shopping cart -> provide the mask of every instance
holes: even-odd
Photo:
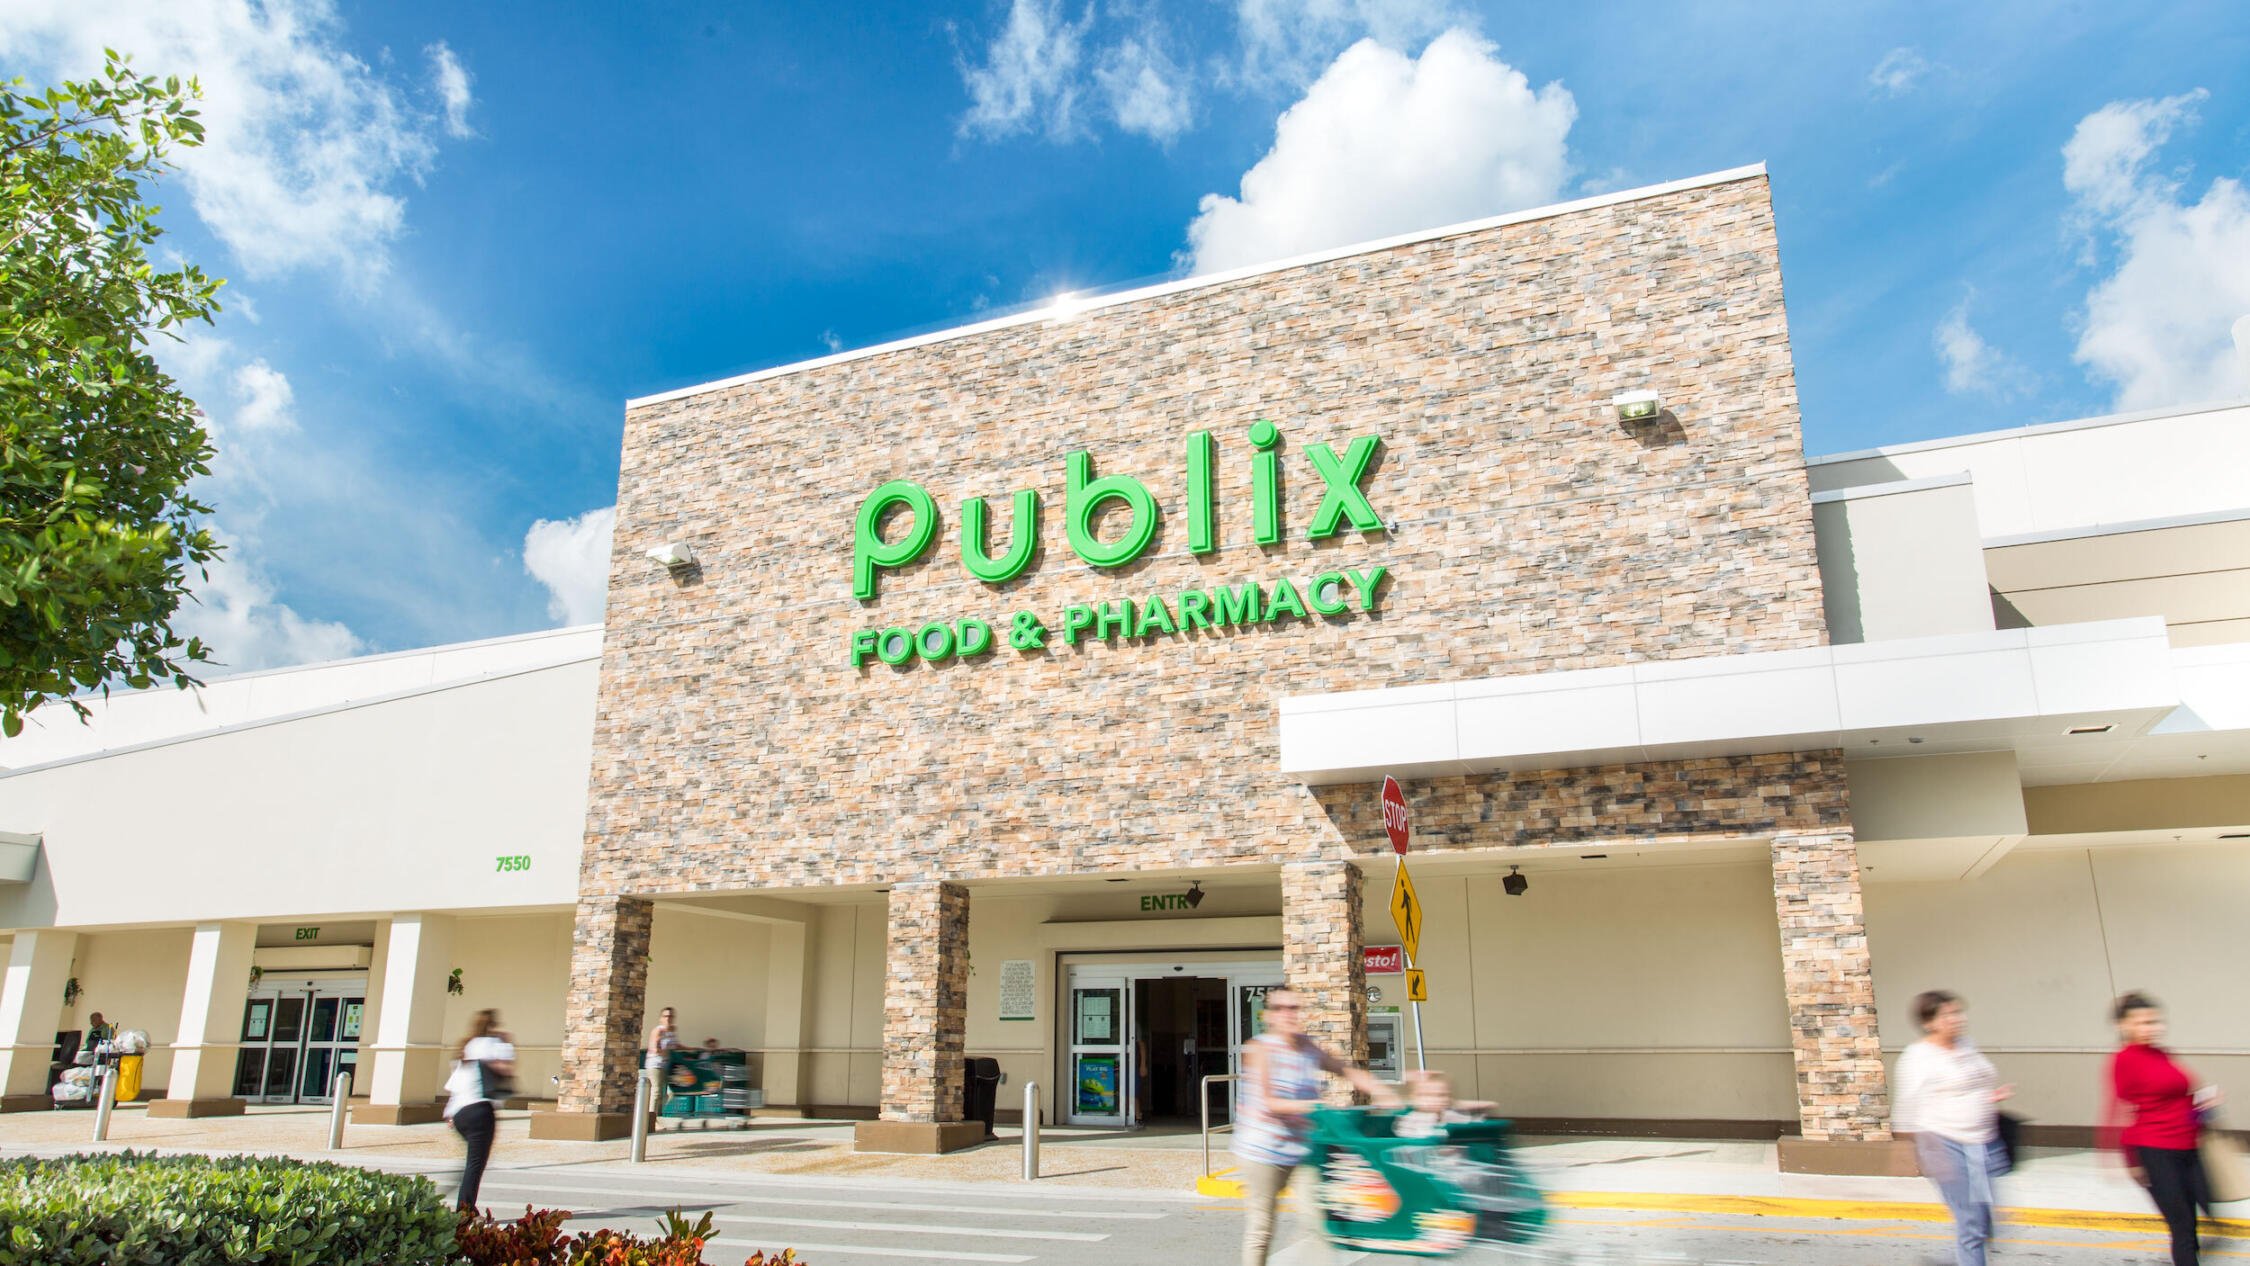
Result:
[[[1519,1250],[1539,1240],[1546,1226],[1548,1212],[1537,1188],[1513,1152],[1509,1122],[1494,1120],[1447,1125],[1441,1137],[1399,1138],[1392,1132],[1400,1114],[1362,1108],[1314,1110],[1310,1137],[1318,1175],[1316,1199],[1327,1238],[1336,1246],[1372,1252],[1430,1257],[1450,1256],[1478,1247],[1504,1246]]]
[[[740,1050],[675,1050],[668,1054],[663,1077],[666,1095],[659,1115],[681,1122],[698,1121],[707,1128],[710,1122],[723,1120],[746,1127],[753,1107],[761,1105],[762,1093],[752,1088],[747,1054]]]

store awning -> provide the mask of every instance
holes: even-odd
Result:
[[[1401,777],[1481,774],[1838,748],[1855,758],[2015,750],[2027,781],[2093,781],[2140,752],[2166,753],[2180,739],[2206,753],[2222,751],[2224,765],[2250,761],[2250,728],[2213,734],[2182,701],[2181,678],[2162,618],[2122,620],[1633,664],[1614,667],[1283,698],[1279,715],[1282,770],[1312,786],[1373,781],[1388,773]]]

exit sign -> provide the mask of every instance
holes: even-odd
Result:
[[[316,941],[319,937],[320,929],[317,925],[308,927],[296,927],[294,939],[298,941]]]

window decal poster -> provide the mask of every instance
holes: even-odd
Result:
[[[1084,1115],[1117,1115],[1119,1111],[1119,1058],[1114,1055],[1082,1055],[1077,1058],[1076,1113]]]

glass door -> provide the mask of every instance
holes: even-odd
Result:
[[[1278,973],[1269,976],[1262,973],[1255,975],[1237,974],[1230,978],[1231,1003],[1229,1010],[1231,1029],[1229,1037],[1228,1072],[1239,1078],[1242,1070],[1242,1049],[1245,1044],[1262,1032],[1265,997],[1270,993],[1280,990],[1283,985]],[[1234,1106],[1241,1086],[1238,1080],[1227,1084],[1233,1093],[1228,1096],[1229,1120],[1234,1119]]]
[[[1069,1124],[1122,1126],[1131,1119],[1133,1086],[1131,1001],[1133,991],[1125,978],[1081,978],[1074,970],[1070,983],[1070,1065],[1072,1077],[1067,1116]]]
[[[337,1073],[355,1068],[364,1000],[356,990],[349,993],[321,990],[313,994],[302,1059],[302,1071],[297,1099],[301,1103],[330,1103]]]

